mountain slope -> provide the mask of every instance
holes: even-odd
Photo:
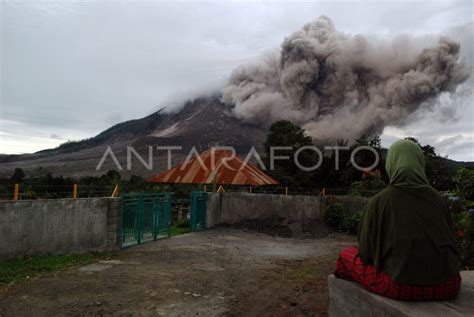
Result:
[[[126,176],[135,174],[147,177],[167,168],[166,151],[156,151],[156,146],[182,146],[183,151],[173,151],[174,162],[178,162],[186,157],[190,150],[194,145],[199,152],[216,145],[235,147],[238,153],[245,153],[252,146],[261,147],[267,131],[261,127],[249,125],[244,123],[230,114],[230,108],[221,102],[218,97],[210,97],[197,99],[186,103],[181,111],[174,113],[167,113],[161,110],[141,119],[127,121],[115,125],[92,138],[80,141],[68,142],[54,149],[43,150],[32,154],[14,155],[6,155],[0,156],[0,176],[6,177],[11,175],[15,167],[22,167],[27,175],[40,166],[57,175],[74,176],[98,175],[115,166],[109,157],[106,161],[99,172],[95,169],[108,146],[112,148],[123,169],[122,173]],[[145,168],[134,158],[131,171],[126,169],[127,146],[133,147],[148,162],[149,146],[153,147],[153,170],[149,171]]]
[[[251,146],[261,149],[267,133],[267,128],[246,124],[230,114],[231,109],[220,101],[219,97],[207,97],[194,100],[186,103],[180,111],[173,113],[168,113],[161,110],[141,119],[126,121],[115,125],[92,138],[80,141],[69,142],[53,149],[43,150],[32,154],[12,155],[0,155],[0,177],[10,177],[16,167],[21,167],[29,177],[37,168],[42,167],[56,175],[75,177],[101,175],[108,170],[118,168],[109,156],[100,170],[95,170],[109,145],[122,167],[121,174],[125,177],[132,175],[140,175],[144,177],[150,177],[166,169],[167,163],[166,151],[157,151],[156,146],[181,146],[183,151],[173,151],[172,163],[177,164],[184,160],[193,146],[199,151],[203,151],[213,146],[233,146],[238,153],[246,155]],[[152,147],[152,170],[146,168],[132,155],[130,170],[127,165],[127,150],[129,146],[133,147],[147,163],[149,156],[149,147]],[[447,159],[447,163],[455,169],[465,166],[474,167],[474,162],[458,162]]]

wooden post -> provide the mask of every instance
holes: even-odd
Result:
[[[20,184],[18,183],[17,182],[14,186],[14,194],[13,199],[14,201],[18,201],[19,199],[19,192]]]
[[[217,185],[216,178],[215,175],[212,181],[212,192],[217,192]]]
[[[117,183],[115,186],[112,194],[111,197],[118,197],[119,193],[119,186]]]
[[[78,190],[76,189],[78,189],[78,185],[77,184],[73,184],[73,199],[77,199]]]
[[[203,187],[204,192],[207,192],[207,187],[205,184]]]
[[[285,195],[288,195],[288,187],[285,187]]]
[[[249,186],[249,193],[252,193],[252,186]]]

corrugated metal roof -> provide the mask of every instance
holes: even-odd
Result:
[[[158,175],[147,180],[149,182],[164,183],[209,184],[214,183],[214,178],[216,184],[235,185],[251,185],[255,186],[270,185],[277,185],[279,182],[263,172],[258,168],[252,164],[248,163],[244,165],[244,161],[237,157],[232,158],[232,152],[228,150],[213,150],[212,149],[199,154],[199,157],[195,156],[190,160],[174,167]]]

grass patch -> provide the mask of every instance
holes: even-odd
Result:
[[[317,276],[322,276],[327,277],[328,273],[334,270],[337,258],[337,256],[329,255],[324,255],[326,256],[321,256],[313,259],[307,262],[302,263],[300,268],[293,273],[293,277],[297,279],[304,280],[313,279],[319,277]]]
[[[317,274],[321,272],[320,268],[316,267],[307,267],[302,270],[297,272],[296,272],[295,276],[299,279],[307,279],[312,277]]]
[[[171,236],[174,236],[184,234],[191,232],[191,231],[190,227],[178,227],[177,225],[173,225],[172,227],[171,225]]]
[[[79,255],[59,255],[55,256],[51,255],[47,256],[38,256],[34,257],[26,256],[17,257],[6,261],[0,262],[0,288],[1,288],[10,284],[15,284],[38,276],[42,274],[56,272],[77,265],[90,263],[97,259],[106,257],[106,254],[81,254]]]

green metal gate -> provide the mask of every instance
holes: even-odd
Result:
[[[191,193],[191,231],[201,230],[206,228],[206,220],[207,198],[207,193],[202,191],[195,191]]]
[[[169,237],[171,232],[171,219],[172,193],[140,193],[138,194],[132,194],[122,195],[121,200],[121,227],[122,245],[123,247],[141,243],[143,242],[156,240],[160,238]]]

